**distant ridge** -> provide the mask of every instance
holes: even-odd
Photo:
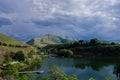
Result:
[[[45,46],[49,44],[59,44],[68,43],[76,41],[75,40],[68,38],[64,38],[56,35],[48,34],[46,35],[45,35],[40,38],[34,38],[27,42],[27,44],[35,46]]]

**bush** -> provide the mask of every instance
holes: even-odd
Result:
[[[5,70],[1,73],[5,76],[10,75],[15,75],[13,76],[18,77],[19,67],[19,65],[18,64],[14,65],[8,64],[5,68]]]
[[[7,44],[5,43],[1,44],[4,46],[7,46]]]
[[[20,61],[24,61],[25,60],[25,56],[23,52],[24,51],[19,51],[16,53],[15,54],[13,57],[13,59],[20,62]]]
[[[2,42],[0,42],[0,45],[2,45]]]
[[[32,49],[28,54],[29,59],[30,58],[34,58],[33,57],[35,53],[34,49],[33,51]]]
[[[91,39],[89,43],[90,43],[91,46],[95,46],[101,44],[101,42],[96,38],[92,39]]]
[[[19,45],[15,45],[15,47],[22,47]]]
[[[9,47],[14,47],[14,45],[10,44],[9,43]]]
[[[56,51],[59,53],[57,53],[59,56],[70,57],[73,55],[73,51],[68,49],[61,49],[60,51]]]
[[[49,69],[48,74],[49,72],[49,75],[42,78],[42,80],[78,80],[76,76],[75,75],[68,77],[64,72],[59,69],[59,67],[55,66],[53,66],[53,67]]]

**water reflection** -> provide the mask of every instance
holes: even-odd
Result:
[[[113,74],[115,74],[118,80],[120,80],[120,64],[114,66]]]
[[[120,80],[120,58],[96,58],[92,59],[86,59],[85,58],[85,62],[87,61],[86,60],[88,61],[88,63],[81,62],[83,63],[78,63],[74,66],[77,68],[84,69],[88,67],[91,67],[94,71],[98,71],[99,72],[102,68],[107,67],[111,65],[115,66],[113,68],[113,74],[115,74],[117,78],[117,80]]]
[[[41,70],[41,69],[46,71],[46,73],[48,69],[54,65],[59,66],[63,71],[69,75],[70,75],[74,74],[78,76],[79,80],[88,80],[89,77],[94,77],[95,79],[96,80],[103,80],[106,78],[104,77],[109,77],[110,79],[111,80],[120,80],[120,58],[93,58],[95,59],[91,58],[76,59],[70,58],[49,58],[47,59],[43,62],[42,67],[37,70]]]

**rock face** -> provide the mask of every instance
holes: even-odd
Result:
[[[48,34],[40,38],[34,38],[27,42],[27,44],[35,46],[45,46],[49,44],[60,44],[74,42],[75,40],[74,39],[64,38],[63,38],[59,36]]]

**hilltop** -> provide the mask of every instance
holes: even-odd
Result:
[[[40,38],[34,38],[27,42],[27,44],[35,46],[45,46],[49,44],[57,44],[70,43],[76,41],[74,39],[68,38],[64,38],[56,35],[48,34]]]

